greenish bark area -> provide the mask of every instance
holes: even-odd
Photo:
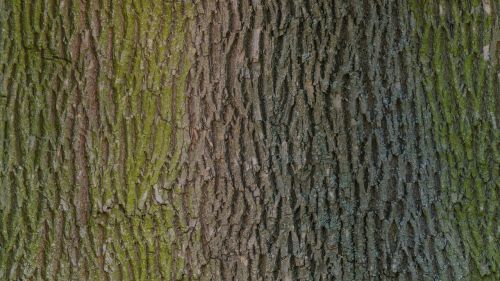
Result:
[[[1,1],[2,49],[0,63],[2,76],[0,126],[0,217],[0,280],[146,280],[175,279],[182,271],[183,258],[172,255],[175,237],[182,234],[182,224],[175,218],[181,195],[176,186],[179,159],[184,143],[182,130],[184,97],[183,92],[189,67],[189,50],[187,46],[187,25],[191,14],[190,5],[165,1]]]
[[[500,142],[498,124],[499,120],[499,64],[494,62],[496,54],[492,52],[497,43],[493,37],[500,27],[498,15],[500,10],[500,1],[475,1],[413,1],[411,10],[415,20],[415,27],[413,33],[421,74],[422,88],[418,89],[432,114],[432,135],[439,169],[435,172],[440,189],[440,204],[438,214],[443,232],[449,242],[446,246],[447,257],[452,264],[463,266],[464,280],[500,280],[499,232],[498,219],[499,214],[500,158],[499,146]]]

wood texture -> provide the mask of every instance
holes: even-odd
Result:
[[[186,1],[136,0],[33,0],[0,0],[0,280],[500,280],[500,228],[498,224],[500,174],[499,96],[500,4],[498,0],[445,1],[367,0],[214,0]]]
[[[0,134],[0,190],[1,195],[0,280],[168,280],[177,278],[176,268],[182,267],[183,259],[172,255],[174,237],[181,234],[181,228],[175,220],[176,206],[180,193],[174,189],[184,137],[181,127],[184,111],[184,91],[191,53],[187,44],[187,24],[191,11],[191,5],[161,1],[2,1],[2,86]]]
[[[196,191],[203,193],[199,214],[202,253],[200,263],[188,263],[200,269],[203,280],[494,280],[498,278],[498,140],[498,77],[485,51],[498,20],[498,3],[458,1],[256,1],[204,1],[194,30],[197,54],[189,90],[190,127],[194,132],[192,154]]]

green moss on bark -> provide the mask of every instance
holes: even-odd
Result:
[[[189,40],[189,25],[192,17],[191,4],[166,1],[65,1],[55,2],[37,1],[1,1],[0,66],[2,70],[0,100],[0,193],[6,196],[0,201],[1,227],[0,280],[30,279],[69,280],[163,280],[183,277],[182,261],[173,256],[173,245],[180,227],[174,218],[178,212],[166,194],[175,189],[181,151],[186,144],[181,124],[184,118],[186,80],[192,53]],[[154,186],[164,195],[155,199]]]
[[[467,264],[465,280],[496,280],[500,277],[498,245],[499,238],[496,223],[497,209],[500,202],[498,196],[500,159],[497,150],[499,139],[495,119],[498,114],[494,104],[498,104],[498,82],[494,65],[488,53],[491,35],[494,31],[494,13],[485,5],[494,5],[489,1],[475,1],[468,2],[452,1],[412,1],[412,13],[417,25],[412,38],[421,43],[419,52],[423,73],[423,80],[428,102],[432,112],[434,140],[441,169],[440,177],[441,195],[440,217],[451,231],[458,229],[466,253],[456,252]],[[449,236],[451,243],[458,243]],[[456,257],[447,257],[452,261]]]

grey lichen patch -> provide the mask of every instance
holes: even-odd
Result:
[[[482,6],[486,15],[490,16],[492,12],[492,5],[491,0],[482,0]]]
[[[490,60],[490,45],[486,45],[485,47],[484,45],[482,52],[483,50],[483,59],[486,61]]]

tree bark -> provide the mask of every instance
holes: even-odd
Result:
[[[500,65],[500,1],[334,0],[213,0],[193,1],[128,0],[0,1],[0,109],[0,276],[2,280],[500,280],[500,253],[499,199],[500,173],[499,96]]]
[[[188,58],[191,54],[187,42],[187,23],[191,13],[191,5],[158,0],[154,1],[53,1],[2,1],[2,87],[0,135],[1,168],[1,228],[0,275],[2,280],[169,280],[179,278],[174,269],[182,265],[182,258],[173,256],[175,236],[181,233],[175,218],[175,206],[180,194],[171,189],[169,202],[157,193],[161,186],[172,186],[176,180],[183,139],[182,125],[185,83],[189,66]]]
[[[197,133],[191,162],[198,162],[192,175],[204,197],[200,206],[202,241],[201,276],[209,280],[493,280],[498,278],[498,168],[498,78],[486,53],[500,6],[498,2],[449,3],[445,1],[258,1],[204,1],[204,12],[196,17],[197,53],[188,101],[192,127]]]

